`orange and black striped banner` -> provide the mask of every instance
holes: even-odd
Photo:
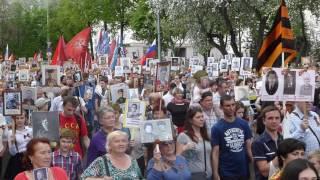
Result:
[[[282,0],[281,5],[278,11],[274,22],[270,32],[267,35],[263,42],[261,47],[259,51],[257,65],[257,70],[261,70],[262,67],[282,67],[282,52],[284,52],[285,58],[285,62],[284,60],[285,66],[295,58],[298,52],[295,49],[295,40],[294,35],[292,31],[287,8],[284,0]]]

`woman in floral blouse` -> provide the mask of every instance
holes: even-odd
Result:
[[[125,153],[128,147],[129,142],[128,141],[128,137],[126,133],[121,131],[115,131],[108,134],[107,139],[107,154],[98,158],[90,164],[90,166],[85,170],[81,176],[81,179],[95,179],[118,180],[131,179],[129,180],[142,179],[141,173],[136,160],[133,160],[130,156]]]

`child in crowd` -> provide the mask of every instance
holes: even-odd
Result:
[[[59,145],[59,149],[58,149],[52,153],[52,166],[57,166],[62,168],[66,171],[68,176],[70,180],[78,180],[82,172],[81,157],[78,153],[73,150],[74,143],[75,139],[76,136],[74,131],[69,129],[61,129]]]

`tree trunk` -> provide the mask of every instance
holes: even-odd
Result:
[[[242,57],[242,53],[238,51],[240,50],[239,49],[236,41],[236,33],[234,29],[231,21],[228,15],[227,9],[228,8],[224,6],[224,7],[219,8],[219,11],[223,18],[225,23],[226,23],[226,27],[228,28],[229,34],[231,39],[230,39],[232,50],[233,48],[234,54],[238,57]]]
[[[301,19],[301,25],[302,33],[302,37],[300,38],[301,40],[301,46],[297,48],[299,51],[301,56],[303,57],[308,55],[308,51],[310,50],[310,44],[309,44],[307,35],[306,31],[305,20],[304,16],[303,9],[302,5],[300,5],[298,6],[299,10],[299,15]]]
[[[90,39],[89,37],[90,42],[91,56],[92,60],[94,60],[94,55],[93,46],[93,42],[91,32],[90,35]],[[88,26],[91,27],[91,22],[88,22]]]

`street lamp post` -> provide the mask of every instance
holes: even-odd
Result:
[[[160,18],[161,4],[161,0],[150,0],[149,3],[150,1],[150,5],[153,9],[155,13],[156,11],[157,25],[157,40],[158,54],[158,58],[161,62],[161,40],[160,23]]]
[[[161,62],[161,43],[160,38],[161,40],[160,27],[160,9],[161,8],[157,9],[157,28],[158,42],[158,58]]]

